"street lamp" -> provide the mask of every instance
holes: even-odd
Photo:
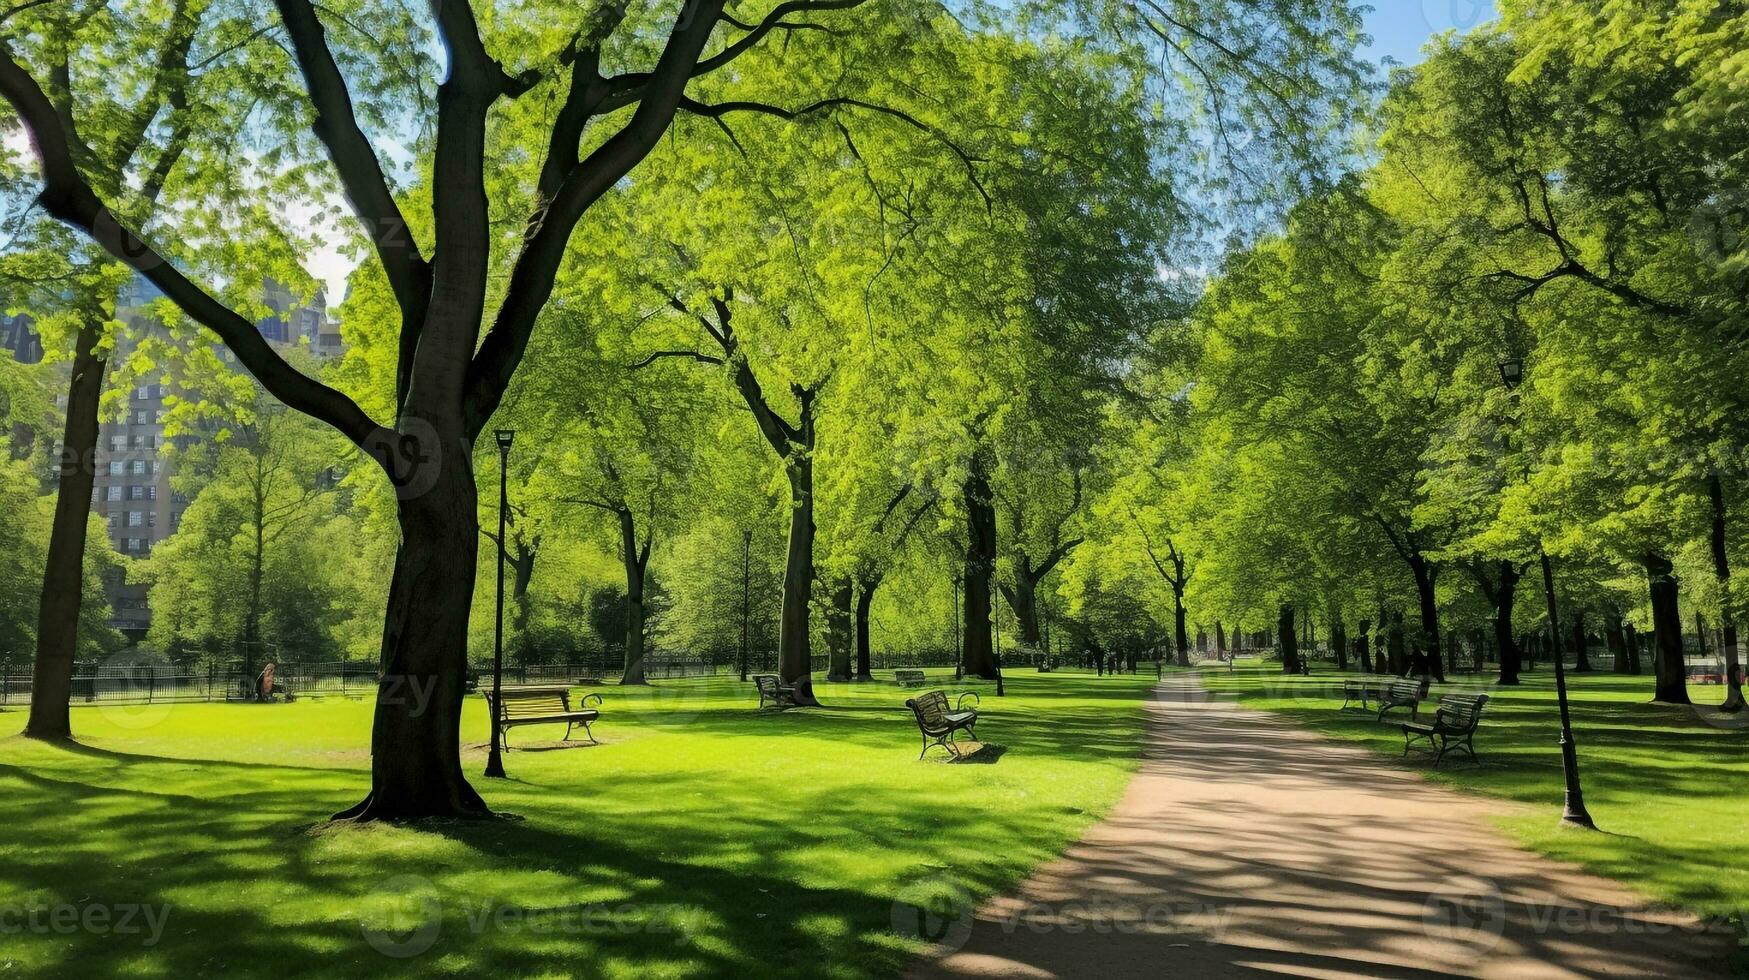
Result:
[[[507,464],[515,430],[499,429],[494,433],[500,456],[500,484],[497,575],[492,696],[490,708],[490,747],[485,776],[502,778],[506,776],[502,761],[501,744],[502,637],[505,547],[507,520]]]
[[[1515,390],[1522,381],[1524,367],[1523,360],[1518,358],[1511,358],[1501,362],[1499,368],[1502,379],[1509,390]]]
[[[1539,532],[1537,545],[1548,615],[1550,640],[1554,665],[1561,731],[1560,744],[1565,782],[1565,796],[1562,823],[1595,830],[1597,828],[1584,803],[1579,773],[1575,739],[1572,732],[1569,703],[1551,561],[1542,543]],[[1500,363],[1501,377],[1509,390],[1516,392],[1523,379],[1523,360],[1515,358]]]

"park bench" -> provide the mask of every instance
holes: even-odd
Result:
[[[796,705],[794,686],[783,685],[778,675],[760,674],[752,677],[759,695],[759,708],[764,709],[768,703],[782,709]]]
[[[894,669],[894,680],[900,687],[920,687],[926,683],[926,677],[924,671],[915,669]]]
[[[1388,682],[1378,694],[1378,719],[1382,721],[1386,712],[1395,707],[1410,707],[1413,718],[1418,718],[1419,704],[1426,694],[1425,685],[1423,681],[1398,679]]]
[[[940,745],[957,757],[959,753],[954,741],[954,732],[964,731],[975,740],[974,726],[977,719],[977,710],[964,708],[964,700],[970,696],[976,704],[979,699],[976,693],[968,692],[959,696],[953,710],[949,711],[947,695],[938,690],[928,692],[906,701],[906,706],[912,710],[923,740],[919,759],[923,758],[931,745]]]
[[[497,710],[498,706],[490,689],[484,694],[498,724],[504,747],[508,750],[508,729],[519,725],[564,723],[567,727],[564,740],[569,740],[575,727],[582,726],[592,743],[599,744],[590,730],[591,723],[600,717],[600,711],[586,707],[592,697],[598,705],[602,700],[600,694],[588,694],[583,697],[581,709],[573,710],[570,703],[568,686],[517,686],[501,688],[502,710]]]
[[[1405,757],[1417,740],[1426,739],[1429,750],[1435,753],[1435,768],[1439,765],[1447,751],[1456,749],[1467,752],[1473,761],[1478,761],[1473,746],[1473,735],[1478,726],[1481,715],[1489,699],[1488,695],[1446,695],[1440,699],[1432,723],[1404,723],[1402,727],[1405,738]]]
[[[1365,711],[1373,711],[1371,704],[1382,700],[1385,690],[1389,684],[1393,682],[1393,678],[1367,677],[1344,679],[1343,688],[1344,703],[1341,710],[1346,710],[1353,706]]]

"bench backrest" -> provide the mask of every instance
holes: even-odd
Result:
[[[753,680],[757,689],[762,695],[774,697],[778,695],[780,686],[780,678],[776,675],[763,674],[754,676]]]
[[[1386,692],[1392,699],[1405,700],[1419,700],[1423,695],[1423,687],[1420,681],[1402,680],[1391,681]]]
[[[1461,733],[1467,733],[1475,728],[1484,709],[1489,700],[1488,695],[1447,695],[1441,698],[1436,714],[1436,720],[1444,728]]]
[[[920,726],[926,729],[937,729],[945,725],[948,711],[948,699],[945,693],[938,690],[924,693],[906,701],[907,706],[913,711]]]
[[[560,688],[533,688],[529,689],[503,688],[502,693],[502,718],[509,720],[521,718],[570,713],[568,690]],[[492,694],[487,692],[488,703],[492,701]]]

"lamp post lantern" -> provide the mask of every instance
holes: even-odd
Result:
[[[502,761],[501,740],[502,641],[505,546],[507,523],[507,463],[514,436],[514,429],[499,429],[494,432],[500,456],[500,483],[497,573],[492,694],[490,706],[490,747],[485,776],[501,778],[506,776]]]
[[[1549,635],[1555,671],[1556,689],[1560,723],[1560,745],[1565,785],[1562,823],[1589,829],[1597,829],[1585,805],[1579,773],[1575,739],[1572,732],[1569,703],[1551,561],[1538,534],[1538,553],[1547,608]],[[1513,358],[1500,363],[1501,378],[1509,390],[1516,391],[1523,379],[1523,360]]]

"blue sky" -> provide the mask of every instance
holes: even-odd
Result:
[[[1364,53],[1374,61],[1389,55],[1408,65],[1420,61],[1419,49],[1431,35],[1455,28],[1464,31],[1492,17],[1494,12],[1492,0],[1370,0],[1376,10],[1367,16],[1368,32],[1374,36],[1374,45]]]

